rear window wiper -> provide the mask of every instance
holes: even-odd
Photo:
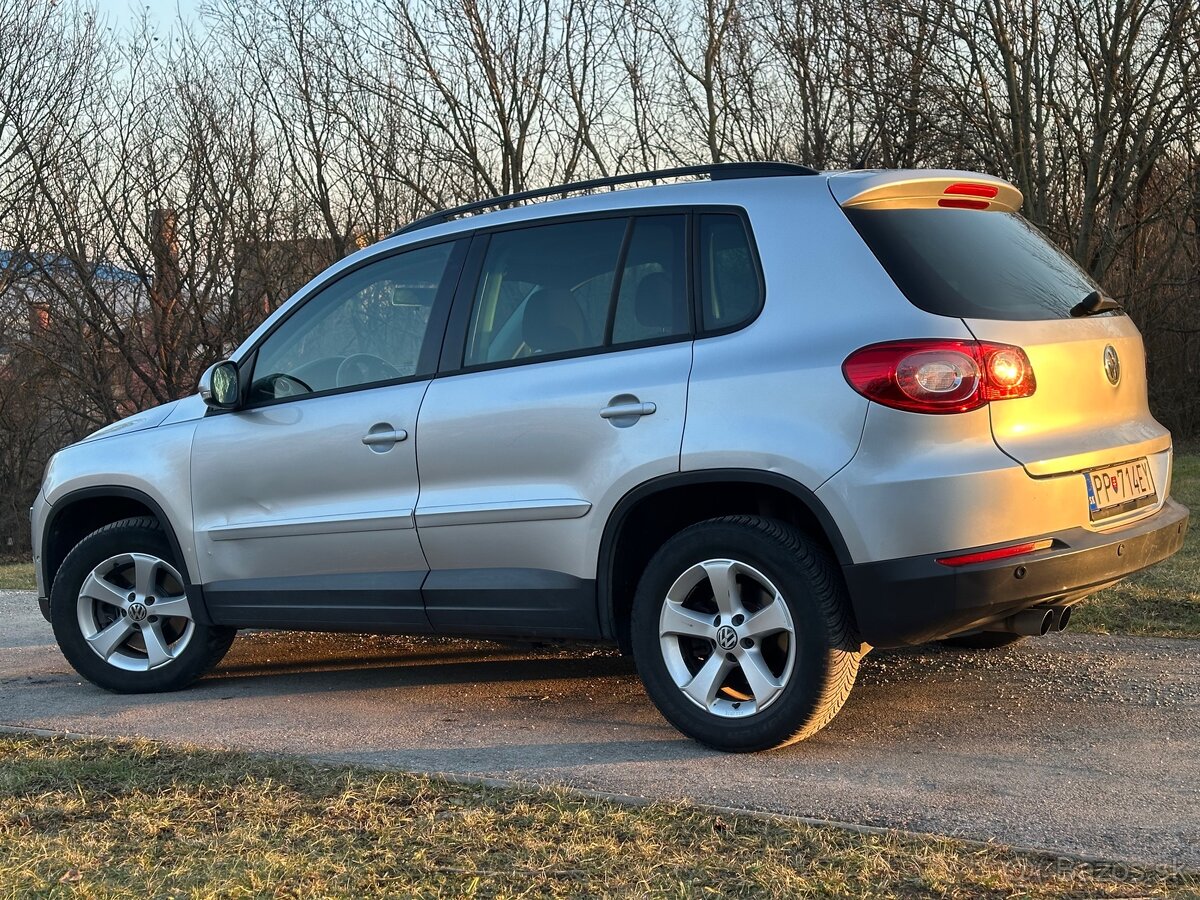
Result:
[[[1074,317],[1089,316],[1108,311],[1123,311],[1123,306],[1116,300],[1103,294],[1100,290],[1095,290],[1090,293],[1079,303],[1070,309],[1070,315]]]

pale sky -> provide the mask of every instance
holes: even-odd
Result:
[[[117,28],[128,27],[145,9],[158,25],[165,28],[173,22],[180,13],[187,19],[196,20],[200,0],[90,0],[101,15]]]

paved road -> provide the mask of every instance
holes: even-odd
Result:
[[[969,654],[940,649],[871,654],[847,706],[827,730],[802,745],[773,753],[739,757],[708,751],[674,733],[644,697],[629,660],[598,650],[546,651],[462,641],[263,633],[241,636],[220,669],[193,688],[174,695],[118,697],[81,682],[57,651],[29,593],[0,592],[0,723],[102,735],[133,735],[213,746],[312,755],[345,762],[553,783],[651,798],[678,799],[968,837],[1104,857],[1200,868],[1200,642],[1059,634],[993,654]]]

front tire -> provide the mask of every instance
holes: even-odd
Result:
[[[632,610],[632,643],[636,665],[650,698],[666,718],[683,733],[718,750],[748,752],[783,746],[810,737],[832,720],[851,692],[862,653],[850,620],[848,599],[833,562],[822,548],[790,525],[761,517],[731,516],[698,523],[673,536],[652,558],[639,583]]]
[[[117,693],[144,693],[176,690],[188,686],[216,665],[229,649],[237,630],[203,624],[194,617],[186,591],[186,582],[166,536],[156,520],[144,516],[112,523],[88,535],[69,553],[54,578],[50,600],[50,617],[55,636],[65,657],[80,674],[98,686]]]

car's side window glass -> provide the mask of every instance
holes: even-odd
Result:
[[[591,349],[603,346],[613,280],[627,224],[626,218],[610,218],[539,226],[491,234],[475,293],[464,361],[467,367],[528,357]]]
[[[681,215],[643,217],[636,219],[623,268],[613,323],[612,344],[622,344],[684,334],[690,331],[685,270],[685,217]]]
[[[744,323],[756,315],[760,304],[760,287],[758,271],[745,227],[740,217],[728,214],[702,214],[699,218],[699,287],[704,329],[709,330],[724,329]]]
[[[260,401],[367,384],[428,373],[418,371],[430,314],[451,255],[453,241],[397,254],[367,265],[343,277],[309,300],[267,337],[258,350],[249,399]]]

